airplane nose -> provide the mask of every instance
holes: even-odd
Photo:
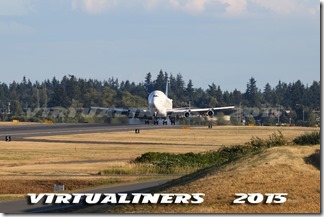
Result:
[[[160,105],[160,103],[158,99],[156,98],[153,99],[153,104],[156,109],[159,109]]]

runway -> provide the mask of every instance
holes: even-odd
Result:
[[[108,132],[131,131],[138,129],[142,130],[147,129],[175,128],[179,128],[179,126],[169,125],[122,125],[100,124],[65,124],[57,123],[55,124],[40,124],[20,125],[0,126],[0,139],[6,140],[5,139],[6,136],[10,136],[12,141],[21,141],[25,138],[31,137],[60,135],[77,134],[89,133]]]

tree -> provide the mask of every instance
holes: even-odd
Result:
[[[219,85],[218,86],[216,92],[216,94],[217,104],[218,102],[217,106],[223,106],[223,94],[221,89]]]
[[[116,92],[117,91],[113,90],[107,86],[105,86],[104,88],[103,86],[102,95],[102,103],[101,101],[100,106],[107,107],[115,107],[115,104],[114,99],[116,96]]]
[[[286,83],[282,82],[279,80],[278,84],[275,88],[274,94],[273,99],[274,97],[273,104],[287,106],[289,105],[289,98],[286,97],[290,94],[288,90],[288,85]]]
[[[189,79],[189,81],[187,85],[186,92],[185,90],[186,95],[191,102],[192,100],[194,96],[193,97],[194,91],[193,84],[191,79]]]
[[[188,106],[189,104],[188,98],[186,97],[185,92],[185,83],[181,74],[182,73],[178,73],[176,76],[175,82],[175,86],[171,87],[174,89],[174,92],[177,96],[177,105],[182,107],[184,106]]]
[[[263,98],[265,102],[265,103],[272,104],[273,104],[273,92],[270,84],[268,82],[264,88],[263,94]]]
[[[288,86],[289,88],[289,93],[285,95],[285,101],[289,101],[289,103],[292,108],[296,108],[296,106],[301,105],[305,105],[304,101],[305,101],[304,95],[305,89],[304,85],[302,84],[300,80],[296,81],[298,82],[295,82]]]
[[[193,99],[193,105],[197,107],[209,107],[210,105],[210,99],[207,93],[202,88],[198,88],[196,89],[195,90],[195,97]]]
[[[122,91],[122,99],[121,103],[126,107],[131,108],[136,108],[145,107],[147,103],[146,100],[145,100],[140,97],[131,95],[128,91]]]
[[[45,82],[42,86],[42,95],[43,105],[46,109],[48,101],[47,91],[46,84]]]
[[[155,90],[159,90],[163,92],[165,92],[166,82],[164,74],[162,70],[163,69],[161,69],[155,81],[154,82],[154,88]]]
[[[219,85],[218,88],[213,82],[212,85],[207,85],[210,87],[207,90],[208,96],[209,94],[210,102],[209,107],[215,107],[220,105],[221,103],[222,105],[223,99],[222,92]]]
[[[306,89],[305,94],[305,105],[311,108],[316,110],[320,110],[320,92],[321,94],[320,86],[320,82],[314,81],[313,81],[312,85],[308,88]]]
[[[238,105],[240,105],[243,99],[241,91],[240,91],[236,89],[235,89],[231,95],[231,104]]]
[[[231,96],[229,92],[230,91],[225,90],[227,91],[224,91],[223,96],[223,100],[225,105],[230,105],[231,103]]]
[[[9,84],[0,83],[0,105],[3,120],[7,119],[6,114],[8,111],[8,103],[10,102],[11,113],[17,116],[26,113],[26,108],[49,107],[63,107],[67,108],[74,107],[84,107],[88,108],[92,106],[105,107],[111,108],[116,107],[122,107],[126,108],[131,107],[147,107],[147,99],[148,93],[154,90],[156,85],[164,93],[167,79],[170,81],[169,98],[173,99],[173,103],[174,107],[187,107],[191,101],[191,107],[212,107],[219,106],[234,105],[241,108],[245,106],[258,106],[262,103],[268,103],[275,107],[290,111],[289,115],[283,115],[279,118],[287,123],[292,117],[292,123],[297,123],[311,126],[320,116],[320,81],[314,81],[311,86],[305,86],[300,80],[288,84],[280,81],[273,89],[268,82],[264,87],[263,92],[257,88],[256,81],[253,77],[248,81],[246,92],[243,94],[238,90],[223,92],[220,86],[213,83],[205,90],[201,88],[194,88],[192,80],[185,84],[183,77],[180,73],[174,76],[160,70],[156,80],[153,81],[151,73],[147,74],[144,82],[137,84],[128,80],[119,82],[117,78],[110,78],[104,81],[100,81],[95,79],[81,79],[71,75],[65,76],[60,80],[55,78],[41,82],[37,81],[33,84],[28,78],[24,77],[21,82],[13,82]],[[83,121],[83,119],[76,116],[76,119],[63,119],[60,121]],[[100,121],[102,122],[106,119],[92,118],[92,122]],[[41,117],[42,112],[35,113],[36,120]],[[274,121],[270,120],[263,120],[269,124]],[[259,121],[262,117],[260,115],[256,117]],[[238,117],[234,118],[238,121]],[[304,116],[305,121],[302,121]]]
[[[153,86],[152,76],[150,72],[146,75],[144,83],[144,88],[147,94],[148,94],[154,90],[154,84]]]
[[[260,95],[261,95],[256,85],[256,81],[252,76],[249,80],[248,84],[247,82],[247,87],[245,95],[245,99],[246,98],[248,102],[248,106],[255,107],[260,107],[261,105],[260,99],[261,99]]]

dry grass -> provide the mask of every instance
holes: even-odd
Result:
[[[98,145],[94,144],[78,144],[62,143],[30,142],[0,142],[0,147],[2,151],[0,153],[0,175],[90,175],[97,174],[98,171],[108,168],[118,166],[122,163],[126,163],[146,152],[151,151],[174,152],[197,152],[215,149],[215,147],[203,146],[202,147],[196,146],[183,147],[166,145],[164,146],[138,145],[108,145],[102,144]]]
[[[106,212],[131,213],[320,213],[320,171],[312,165],[305,163],[304,158],[314,153],[320,146],[305,146],[307,147],[294,146],[286,147],[276,147],[266,150],[260,154],[234,162],[218,170],[213,169],[208,171],[204,177],[190,183],[172,187],[163,191],[169,193],[206,193],[205,200],[201,205],[132,205],[122,206],[112,210],[106,210]],[[267,205],[263,204],[253,205],[246,204],[234,205],[231,204],[235,198],[235,193],[256,193],[256,192],[264,194],[267,193],[288,193],[287,200],[284,204],[278,205],[271,204]],[[105,211],[101,208],[100,212]]]
[[[21,189],[27,185],[25,180],[31,180],[31,183],[36,183],[35,186],[40,185],[39,181],[50,180],[51,182],[59,180],[71,180],[67,182],[74,182],[77,178],[79,183],[83,183],[83,179],[89,179],[94,183],[96,183],[95,179],[90,178],[106,179],[108,177],[102,176],[93,176],[100,171],[115,168],[125,167],[129,166],[128,162],[144,153],[149,151],[178,153],[195,152],[201,152],[218,149],[222,145],[227,145],[242,144],[250,140],[252,136],[266,137],[270,135],[279,128],[282,131],[283,135],[290,139],[307,132],[320,130],[318,128],[282,127],[241,127],[224,126],[211,129],[204,127],[192,128],[187,130],[179,129],[142,130],[140,134],[136,134],[132,131],[128,132],[120,132],[98,133],[74,135],[64,135],[32,138],[36,141],[16,141],[8,142],[0,141],[0,167],[1,185],[3,189],[2,196],[10,193],[9,189]],[[139,177],[119,177],[121,182],[128,182],[139,180]],[[80,188],[84,185],[80,184]]]
[[[71,191],[78,189],[83,189],[96,186],[117,184],[130,181],[134,181],[134,178],[123,179],[115,178],[105,178],[105,179],[98,177],[87,177],[71,178],[67,177],[49,178],[33,178],[29,177],[25,180],[19,179],[15,179],[15,177],[10,179],[8,178],[0,180],[0,194],[24,194],[32,192],[34,193],[38,193],[53,192],[54,184],[59,185],[64,185],[66,190]]]
[[[47,136],[45,139],[55,141],[76,141],[85,143],[94,141],[103,142],[107,144],[150,145],[159,145],[163,144],[168,145],[182,145],[181,149],[189,145],[198,146],[205,145],[209,146],[220,145],[227,145],[242,144],[250,140],[251,136],[258,136],[262,138],[268,137],[272,133],[275,131],[280,130],[287,139],[291,140],[299,135],[308,132],[319,131],[319,128],[291,127],[262,127],[254,126],[256,127],[240,126],[215,126],[211,129],[207,129],[207,127],[192,127],[188,129],[176,129],[142,130],[140,134],[136,134],[132,131],[122,132],[96,133],[53,136]],[[32,139],[40,139],[44,137],[35,137]]]
[[[96,175],[98,176],[33,176],[27,175],[25,176],[2,176],[0,182],[0,201],[6,201],[11,200],[20,199],[25,197],[27,193],[50,193],[54,191],[54,185],[65,185],[65,192],[74,192],[78,190],[96,188],[103,186],[104,187],[122,184],[125,183],[134,183],[153,180],[160,179],[164,179],[175,178],[178,176],[169,175],[161,176],[120,176],[116,175],[104,176]]]
[[[266,137],[272,134],[275,130],[280,129],[287,138],[291,139],[306,132],[319,130],[315,128],[261,127],[214,127],[213,129],[201,128],[194,128],[186,130],[181,129],[143,130],[139,135],[132,132],[120,132],[100,133],[73,135],[66,135],[42,137],[34,138],[36,142],[26,141],[16,141],[8,142],[0,141],[0,175],[5,176],[18,175],[90,175],[97,174],[99,171],[115,167],[124,164],[146,152],[152,151],[161,152],[181,153],[192,152],[203,152],[217,149],[222,145],[227,145],[242,144],[250,140],[252,136]],[[48,142],[53,140],[57,142]],[[99,144],[92,142],[100,142]]]

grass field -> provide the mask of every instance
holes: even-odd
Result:
[[[291,140],[297,136],[307,132],[316,131],[320,128],[280,127],[252,127],[242,126],[238,127],[230,126],[223,126],[210,129],[206,127],[196,127],[185,129],[142,130],[140,134],[136,134],[132,131],[126,132],[93,133],[91,134],[69,135],[52,136],[29,138],[33,141],[24,141],[0,142],[0,171],[1,179],[0,183],[1,191],[0,199],[4,200],[10,198],[10,194],[24,194],[32,191],[51,191],[53,184],[60,183],[69,186],[71,190],[76,189],[92,187],[107,184],[111,184],[140,181],[146,179],[156,179],[161,176],[144,176],[140,174],[125,175],[111,174],[108,176],[97,175],[100,171],[109,169],[129,167],[129,161],[148,151],[177,153],[196,152],[203,152],[212,150],[216,150],[223,145],[228,146],[238,144],[243,144],[248,141],[253,136],[258,136],[264,138],[270,135],[274,132],[279,129],[288,140]],[[12,195],[13,198],[18,195]]]
[[[314,153],[321,146],[318,145],[314,146],[287,146],[270,148],[257,155],[247,157],[231,163],[218,169],[212,168],[193,175],[185,181],[178,181],[180,183],[161,191],[167,193],[205,193],[204,202],[198,205],[182,204],[156,204],[148,205],[144,204],[121,206],[114,208],[102,207],[96,210],[90,208],[91,212],[126,213],[233,213],[320,213],[320,170],[312,165],[305,163],[304,158]],[[241,204],[233,205],[232,203],[235,198],[235,193],[259,193],[263,194],[270,193],[288,193],[286,202],[282,204],[265,204],[261,203],[256,205],[247,204]]]
[[[252,136],[258,136],[262,138],[266,137],[279,129],[289,141],[302,133],[314,131],[319,131],[319,128],[291,127],[264,127],[232,126],[214,126],[211,130],[206,127],[192,127],[188,129],[172,129],[150,130],[142,130],[140,134],[136,134],[132,131],[128,132],[100,133],[72,135],[52,136],[45,137],[47,141],[60,141],[64,142],[75,141],[81,143],[90,143],[94,141],[103,142],[106,144],[129,145],[144,145],[148,146],[153,145],[160,151],[160,147],[156,145],[171,145],[170,148],[174,146],[177,147],[169,152],[182,152],[182,147],[199,146],[205,145],[210,146],[215,146],[228,145],[241,144],[249,141]],[[176,145],[182,145],[180,149]],[[40,139],[39,137],[34,139]]]

